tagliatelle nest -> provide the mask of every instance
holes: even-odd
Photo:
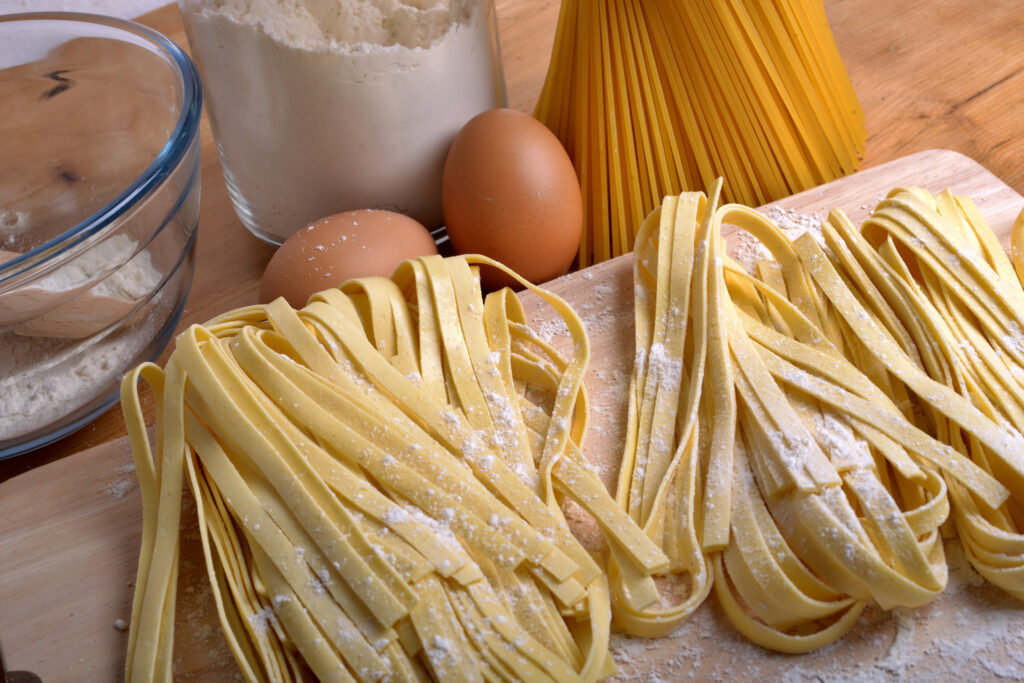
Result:
[[[128,656],[128,680],[170,680],[180,503],[185,477],[197,501],[205,559],[222,627],[247,680],[301,679],[311,673],[321,680],[481,680],[485,678],[597,680],[615,671],[608,649],[610,610],[606,575],[570,532],[560,504],[565,495],[595,517],[620,561],[645,580],[667,565],[663,554],[619,508],[579,451],[587,415],[581,383],[588,356],[587,337],[576,315],[557,297],[535,288],[562,315],[575,340],[575,357],[564,360],[528,329],[518,299],[507,289],[483,299],[469,258],[428,257],[404,263],[393,279],[363,279],[320,293],[298,312],[282,300],[238,310],[182,333],[164,372],[149,363],[125,377],[122,395],[144,501],[144,532]],[[138,381],[146,381],[157,395],[160,435],[155,453],[148,442],[139,406]]]
[[[950,513],[977,572],[1016,597],[1024,596],[1024,295],[1005,254],[970,199],[896,188],[858,230],[837,210],[822,224],[822,246],[807,232],[792,241],[760,213],[736,204],[718,205],[718,184],[708,197],[696,192],[667,198],[639,231],[634,256],[637,351],[631,395],[629,435],[617,495],[637,523],[667,551],[674,572],[691,576],[691,599],[670,610],[633,604],[621,624],[638,635],[665,633],[689,615],[712,588],[731,622],[753,642],[771,649],[801,653],[831,643],[848,631],[869,599],[884,608],[921,606],[939,595],[948,580],[940,530]],[[721,230],[728,223],[746,231],[772,254],[750,274],[726,256]]]

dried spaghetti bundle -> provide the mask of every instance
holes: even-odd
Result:
[[[611,619],[606,576],[569,529],[559,504],[566,496],[591,513],[637,586],[666,565],[664,556],[621,511],[579,450],[587,414],[581,383],[589,351],[581,322],[562,300],[536,289],[563,317],[576,343],[572,359],[562,358],[529,330],[517,298],[507,289],[482,299],[469,259],[430,257],[404,263],[393,279],[359,279],[317,295],[299,311],[282,300],[234,311],[182,333],[164,372],[149,363],[128,374],[121,390],[144,503],[144,530],[127,658],[127,681],[170,681],[181,495],[186,485],[194,492],[208,573],[224,633],[246,680],[364,681],[600,680],[615,671],[607,646]],[[159,411],[157,448],[152,448],[142,419],[137,386],[141,379],[153,388]]]
[[[590,2],[562,0],[551,64],[534,114],[559,136],[573,160],[583,189],[585,220],[578,260],[580,267],[631,251],[636,228],[664,196],[708,188],[717,176],[729,177],[727,199],[756,206],[852,172],[863,152],[866,135],[862,111],[841,61],[820,0],[725,1],[629,0]]]

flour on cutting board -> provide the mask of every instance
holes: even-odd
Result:
[[[870,683],[888,681],[1005,679],[1024,681],[1024,634],[1018,628],[1024,612],[1021,604],[988,584],[969,566],[959,540],[953,538],[944,543],[951,572],[946,591],[929,605],[912,610],[900,608],[887,613],[870,604],[853,630],[837,642],[819,650],[794,657],[751,646],[726,620],[712,597],[674,632],[657,641],[631,637],[615,631],[610,648],[620,669],[614,683],[629,683],[692,680],[750,680],[825,681],[843,683]]]
[[[136,469],[134,464],[131,463],[114,468],[115,479],[107,483],[103,489],[104,493],[114,499],[122,499],[131,492],[138,488],[138,480],[136,474]]]

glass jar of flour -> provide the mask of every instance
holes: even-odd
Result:
[[[276,245],[305,225],[321,217],[348,209],[381,208],[405,213],[432,229],[441,226],[440,189],[444,160],[452,138],[471,117],[484,110],[505,105],[506,98],[493,0],[178,0],[189,41],[200,70],[210,119],[229,193],[241,221],[256,235]]]

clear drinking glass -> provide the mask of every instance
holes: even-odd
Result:
[[[411,2],[385,21],[353,10],[354,3],[333,6],[329,17],[323,3],[300,2],[301,11],[288,10],[277,0],[243,4],[234,0],[179,0],[188,38],[203,81],[207,106],[227,186],[238,216],[251,232],[276,245],[300,228],[321,217],[344,210],[363,208],[391,209],[411,216],[431,229],[441,226],[440,187],[444,159],[451,141],[464,123],[483,110],[505,105],[506,98],[493,0],[451,0],[449,10],[418,10]]]

